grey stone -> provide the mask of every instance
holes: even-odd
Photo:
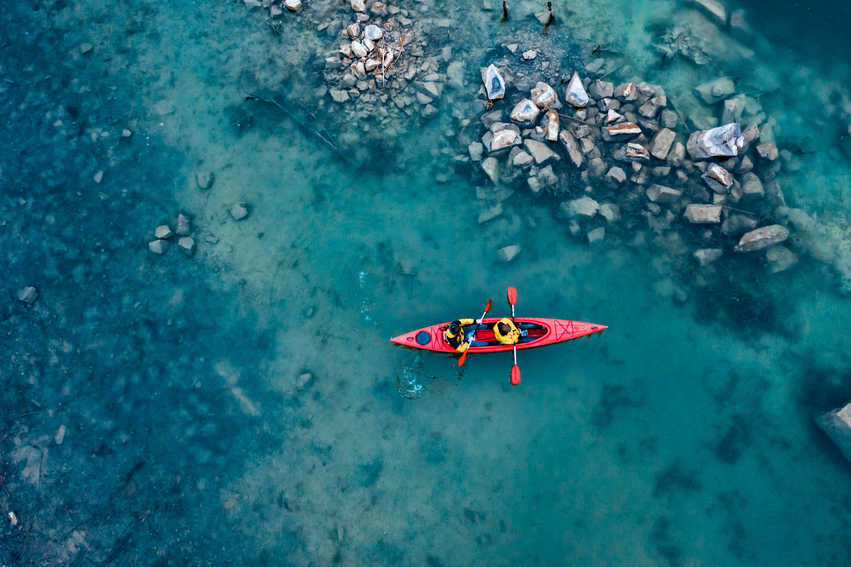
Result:
[[[640,144],[631,142],[626,144],[625,149],[625,158],[632,160],[650,160],[650,154],[648,150]]]
[[[759,177],[753,173],[749,172],[744,174],[742,178],[742,188],[743,196],[748,197],[762,197],[766,194],[762,183]]]
[[[534,160],[532,156],[525,151],[519,149],[519,147],[512,148],[512,154],[510,158],[512,166],[517,167],[523,167],[530,166]]]
[[[650,143],[649,151],[652,156],[660,160],[665,160],[676,137],[675,133],[671,130],[667,128],[662,128],[653,138]]]
[[[529,99],[523,99],[515,105],[511,112],[510,116],[511,120],[521,123],[526,122],[534,122],[537,118],[540,111],[537,105]]]
[[[640,116],[647,118],[655,118],[656,114],[658,113],[659,107],[651,101],[647,101],[639,107],[638,111]]]
[[[171,228],[167,225],[160,225],[155,228],[154,234],[157,239],[166,239],[170,238],[173,234]]]
[[[756,146],[756,151],[760,158],[766,160],[770,161],[774,161],[778,158],[779,154],[777,146],[774,142],[764,142]]]
[[[721,119],[723,123],[737,122],[741,119],[744,108],[745,108],[746,100],[744,95],[741,95],[726,99],[723,104],[722,119]]]
[[[559,138],[566,151],[571,162],[578,168],[582,166],[584,156],[578,145],[577,141],[567,129],[562,129],[559,134]]]
[[[735,213],[728,216],[721,225],[721,232],[726,235],[731,236],[738,236],[746,232],[754,229],[757,225],[757,220],[747,215]]]
[[[721,222],[721,216],[722,206],[718,205],[702,204],[689,204],[686,208],[684,215],[687,220],[693,224],[716,224]]]
[[[595,157],[590,159],[588,167],[589,167],[589,172],[595,177],[601,177],[606,170],[606,164],[600,157]]]
[[[703,176],[706,181],[713,180],[722,186],[721,190],[717,189],[714,184],[709,184],[711,188],[717,192],[722,193],[733,184],[734,179],[731,173],[716,163],[712,163],[707,167]]]
[[[673,129],[678,125],[679,120],[677,114],[673,111],[668,109],[664,109],[661,114],[661,123],[664,128]]]
[[[524,61],[529,61],[534,60],[537,56],[537,51],[533,50],[527,50],[522,53],[521,56]]]
[[[784,246],[777,245],[771,247],[766,250],[766,259],[771,273],[776,273],[784,271],[788,269],[798,262],[798,258],[796,254]]]
[[[517,244],[513,244],[500,248],[498,251],[498,255],[500,260],[507,263],[513,261],[520,252],[521,250],[521,246]]]
[[[676,189],[666,186],[658,184],[654,184],[647,188],[646,193],[648,199],[653,202],[663,204],[671,204],[676,202],[682,197],[682,190]]]
[[[696,250],[693,254],[695,258],[701,266],[706,266],[718,260],[723,254],[723,250],[719,248],[705,248]]]
[[[531,97],[533,102],[541,109],[546,109],[555,104],[559,103],[557,95],[555,91],[549,84],[542,82],[537,82],[535,87],[531,91]]]
[[[215,180],[215,176],[213,172],[209,171],[197,171],[195,175],[196,186],[201,190],[206,190],[210,189],[213,185]]]
[[[176,223],[175,233],[180,236],[185,236],[191,234],[191,219],[186,215],[179,212]]]
[[[695,4],[705,12],[709,16],[715,20],[719,24],[723,26],[727,24],[727,15],[725,6],[717,0],[694,0]]]
[[[485,87],[487,99],[492,101],[504,98],[506,85],[504,79],[495,65],[491,64],[486,68],[482,70],[482,79]]]
[[[249,209],[247,203],[240,202],[233,204],[229,211],[231,217],[236,221],[241,221],[249,216]]]
[[[630,82],[619,84],[615,89],[614,96],[622,101],[633,101],[638,99],[638,91],[634,82]]]
[[[713,104],[735,93],[735,86],[732,80],[727,77],[722,77],[717,79],[704,83],[695,88],[696,93],[701,97],[706,104]]]
[[[574,73],[568,85],[566,91],[565,98],[567,102],[577,108],[582,108],[586,107],[589,101],[589,97],[577,72]]]
[[[473,141],[468,146],[468,152],[472,161],[481,161],[483,156],[484,148],[481,142]]]
[[[735,157],[744,144],[744,140],[738,123],[731,123],[711,129],[693,132],[689,138],[687,145],[688,153],[695,159],[707,159],[711,157]]]
[[[590,86],[591,95],[599,99],[609,98],[613,97],[614,89],[614,84],[608,81],[597,79]]]
[[[478,216],[478,223],[483,224],[499,216],[503,213],[503,209],[502,204],[499,202],[481,211]]]
[[[194,253],[195,249],[195,242],[193,238],[189,236],[185,236],[180,238],[179,238],[177,243],[182,252],[190,257]]]
[[[608,223],[613,223],[620,219],[620,209],[617,204],[609,203],[602,203],[599,207],[599,214],[605,218]]]
[[[601,226],[595,228],[591,230],[587,233],[587,239],[589,244],[593,244],[602,241],[605,237],[605,228]]]
[[[828,436],[838,447],[847,460],[851,463],[851,402],[843,407],[833,410],[822,415],[817,419],[817,423]]]
[[[488,177],[494,184],[498,184],[499,180],[498,165],[498,161],[493,157],[488,157],[481,162],[481,166],[484,171]]]
[[[764,226],[746,233],[743,235],[734,249],[737,252],[749,252],[761,250],[783,242],[789,237],[789,230],[781,225],[773,224],[775,225]]]
[[[591,218],[595,216],[599,210],[599,203],[590,197],[584,196],[573,200],[571,200],[561,204],[561,207],[570,218],[579,217]]]
[[[37,301],[39,294],[37,288],[34,286],[27,286],[17,291],[17,298],[20,302],[31,305]]]
[[[149,251],[155,254],[162,255],[165,251],[167,247],[167,241],[158,239],[148,242],[148,247]]]
[[[329,89],[329,93],[333,101],[339,103],[343,103],[349,100],[349,96],[347,91],[338,89],[332,89]]]
[[[558,160],[561,158],[544,143],[531,139],[524,139],[524,145],[535,160],[536,164],[540,165],[552,160]]]
[[[610,168],[606,175],[606,178],[611,181],[618,185],[619,185],[625,182],[627,178],[626,174],[622,168],[616,166],[611,168]]]

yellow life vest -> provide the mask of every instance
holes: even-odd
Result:
[[[493,327],[494,337],[502,344],[511,345],[515,344],[519,341],[520,335],[520,331],[510,318],[501,318]],[[509,330],[506,334],[502,334],[499,329],[499,324],[505,324],[509,326]]]
[[[475,319],[466,319],[459,319],[452,322],[458,324],[459,328],[457,333],[451,333],[451,325],[444,330],[444,338],[449,345],[455,347],[458,352],[463,352],[470,346],[465,340],[465,335],[463,327],[474,323]]]

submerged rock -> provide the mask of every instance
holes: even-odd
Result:
[[[589,101],[589,97],[577,72],[574,72],[573,76],[568,84],[565,97],[567,102],[574,106],[576,108],[585,108]]]
[[[488,177],[494,184],[498,184],[499,180],[498,167],[498,161],[493,157],[488,157],[481,162],[481,166],[483,170]]]
[[[676,137],[675,133],[671,130],[667,128],[662,128],[653,138],[650,143],[649,151],[652,156],[660,160],[665,160]]]
[[[851,402],[843,407],[826,413],[821,416],[817,419],[817,423],[828,436],[838,447],[845,457],[851,463]]]
[[[498,255],[501,260],[506,263],[510,262],[520,253],[521,249],[520,245],[516,244],[512,244],[501,248],[498,251]]]
[[[148,247],[149,251],[155,254],[160,255],[164,254],[167,247],[167,241],[161,239],[158,239],[148,242]]]
[[[533,157],[538,166],[551,160],[558,160],[561,158],[544,143],[531,139],[524,140],[524,145],[529,152]]]
[[[590,218],[595,216],[600,208],[599,203],[590,197],[584,196],[561,204],[561,207],[569,217],[583,217]]]
[[[605,227],[600,226],[590,230],[587,234],[587,239],[589,244],[593,244],[602,241],[605,237]]]
[[[721,225],[721,232],[726,235],[731,236],[735,236],[740,235],[748,231],[755,229],[757,225],[757,220],[747,215],[735,213],[728,216]]]
[[[698,204],[689,204],[686,208],[684,215],[687,220],[693,224],[716,224],[721,222],[722,205]]]
[[[654,203],[666,204],[670,204],[674,203],[680,199],[682,195],[682,190],[676,189],[666,186],[658,184],[652,184],[646,191],[647,198]]]
[[[193,238],[189,236],[184,236],[179,239],[177,243],[182,252],[188,256],[194,255],[195,247],[195,242]]]
[[[505,94],[505,81],[495,65],[491,64],[486,68],[482,70],[482,79],[485,87],[487,99],[492,101],[504,98]]]
[[[196,186],[201,190],[206,190],[210,189],[213,185],[215,180],[215,176],[213,172],[209,171],[197,171],[195,175]]]
[[[526,122],[532,122],[536,120],[540,111],[538,106],[529,99],[523,99],[515,105],[510,115],[511,120],[521,123]]]
[[[798,258],[796,254],[784,246],[777,245],[769,248],[766,252],[766,259],[771,273],[777,273],[788,269],[798,262]]]
[[[188,236],[191,232],[191,221],[189,217],[183,213],[179,213],[177,219],[176,224],[175,233],[180,236]]]
[[[229,211],[231,217],[236,221],[241,221],[249,216],[249,209],[246,203],[239,202],[232,205]]]
[[[695,4],[699,7],[709,16],[714,19],[718,23],[725,26],[727,22],[727,15],[725,6],[717,0],[694,0]]]
[[[696,250],[693,255],[700,265],[701,266],[706,266],[718,260],[723,254],[723,250],[719,248],[705,248]]]
[[[31,285],[25,287],[21,289],[17,292],[17,299],[21,302],[29,305],[33,304],[37,300],[39,296],[38,291],[36,287]]]
[[[559,139],[564,147],[571,161],[577,168],[582,166],[584,155],[580,149],[577,141],[574,136],[570,133],[568,129],[562,129],[559,134]]]
[[[789,237],[789,231],[785,226],[775,224],[774,225],[764,226],[746,233],[741,238],[739,242],[734,249],[737,252],[751,252],[761,250],[783,242]]]
[[[742,181],[742,192],[744,196],[759,197],[763,197],[765,194],[764,186],[758,176],[751,172],[743,174]]]
[[[687,145],[688,153],[695,159],[707,159],[713,157],[735,157],[744,144],[744,140],[738,123],[730,123],[715,128],[693,132],[689,138]]]
[[[695,88],[695,92],[701,97],[706,104],[713,104],[735,93],[735,86],[732,80],[727,77],[722,77],[717,79],[704,83]]]
[[[166,239],[170,238],[173,234],[171,228],[167,225],[160,225],[155,228],[154,235],[157,239]]]
[[[284,6],[291,12],[297,12],[301,10],[302,4],[301,0],[284,0]]]

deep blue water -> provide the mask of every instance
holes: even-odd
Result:
[[[691,565],[846,564],[851,558],[850,467],[812,418],[851,399],[846,276],[849,158],[843,150],[842,66],[806,65],[825,34],[813,24],[783,46],[785,58],[771,58],[796,11],[748,6],[755,33],[740,51],[699,65],[682,57],[663,59],[655,46],[670,27],[690,19],[688,7],[653,1],[555,5],[557,24],[544,36],[531,13],[540,3],[518,1],[505,25],[475,2],[404,3],[428,62],[433,60],[443,89],[430,120],[417,109],[384,121],[374,106],[340,106],[316,90],[326,84],[321,59],[340,44],[334,31],[316,29],[317,23],[351,21],[349,9],[317,0],[272,31],[261,13],[235,2],[12,5],[0,14],[0,103],[4,144],[0,151],[0,351],[0,565],[555,565],[568,564]],[[628,209],[600,244],[572,237],[554,196],[535,197],[519,183],[496,219],[480,225],[476,217],[493,202],[476,196],[492,187],[477,165],[465,161],[468,142],[480,138],[479,66],[508,54],[501,41],[535,48],[563,74],[593,62],[593,47],[605,44],[615,82],[639,77],[660,83],[683,115],[691,111],[693,86],[727,73],[775,119],[778,145],[793,152],[779,175],[789,204],[819,216],[828,253],[813,259],[805,234],[792,239],[801,261],[791,270],[770,275],[761,256],[735,257],[702,272],[675,241],[647,229],[645,217]],[[461,370],[452,359],[392,347],[386,338],[430,323],[478,314],[489,297],[500,314],[507,284],[520,289],[518,312],[599,322],[611,327],[603,336],[518,355],[524,383],[508,385],[511,356],[472,357]],[[189,257],[173,242],[162,257],[147,250],[157,225],[174,224],[179,211],[191,216],[196,249]],[[512,263],[500,262],[496,249],[517,242],[523,249]],[[453,61],[462,64],[461,85],[444,80]],[[39,291],[34,303],[18,301],[18,292],[31,284]],[[196,173],[214,171],[212,188],[199,190]],[[236,222],[230,208],[247,202],[249,217]],[[614,199],[602,183],[592,180],[592,193]],[[278,100],[284,110],[245,96]],[[825,108],[814,125],[815,102]],[[411,378],[423,388],[410,396]]]

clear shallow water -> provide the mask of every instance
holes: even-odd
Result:
[[[10,564],[196,563],[449,565],[554,564],[845,564],[849,557],[848,466],[812,425],[812,416],[848,398],[848,300],[837,295],[833,272],[809,259],[793,272],[769,277],[759,262],[735,264],[732,284],[692,288],[657,247],[624,245],[617,237],[592,248],[571,238],[549,203],[519,192],[506,201],[504,216],[479,227],[475,188],[485,183],[472,169],[452,161],[464,148],[455,135],[455,114],[476,120],[477,68],[492,55],[489,33],[521,42],[541,42],[537,25],[521,14],[538,6],[528,1],[513,8],[512,24],[497,28],[492,14],[467,10],[469,24],[445,40],[466,69],[467,88],[446,91],[438,119],[402,123],[398,134],[376,136],[365,153],[346,140],[372,123],[368,116],[342,124],[328,108],[306,105],[322,78],[313,61],[336,41],[293,20],[280,40],[241,5],[170,4],[101,8],[83,3],[36,12],[18,6],[4,16],[4,138],[13,140],[2,161],[3,272],[9,299],[0,310],[4,348],[0,507],[20,516],[18,527],[3,520],[0,561]],[[674,12],[668,2],[555,7],[564,25],[551,29],[547,40],[565,49],[563,69],[589,58],[590,46],[604,41],[621,53],[622,74],[662,83],[672,98],[732,67],[778,121],[777,141],[808,139],[802,170],[783,177],[788,200],[846,223],[848,164],[831,132],[809,128],[793,93],[774,87],[799,61],[754,57],[697,67],[677,62],[662,67],[650,44]],[[520,354],[524,385],[508,386],[509,355],[471,359],[460,374],[452,359],[422,356],[420,398],[401,397],[397,379],[416,355],[389,345],[387,337],[432,322],[478,311],[489,296],[500,310],[506,284],[520,288],[519,312],[597,321],[612,327],[603,337]],[[145,250],[155,225],[172,220],[180,209],[193,214],[199,250],[191,260],[173,249],[160,258]],[[251,91],[294,99],[293,120],[267,106],[242,100]],[[803,68],[807,93],[835,90],[835,77]],[[496,248],[516,241],[525,248],[512,264],[498,263]],[[12,299],[19,288],[37,284],[41,298],[30,308]],[[201,193],[193,180],[199,167],[216,172],[214,188]],[[236,200],[250,203],[251,216],[236,224],[227,211]],[[312,134],[317,127],[340,141],[345,160]],[[684,304],[668,298],[672,280],[689,293]],[[307,369],[315,378],[300,388],[299,375]],[[85,57],[78,50],[86,40],[95,46]],[[449,18],[466,4],[446,5]]]

